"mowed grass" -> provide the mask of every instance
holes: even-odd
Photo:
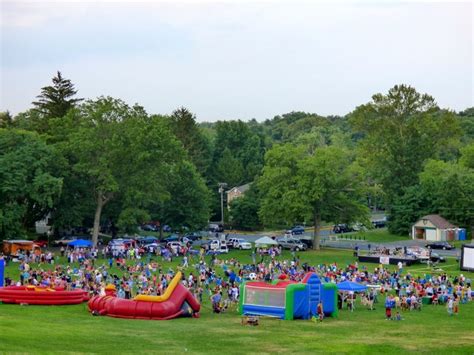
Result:
[[[240,317],[234,309],[222,314],[213,314],[206,298],[199,319],[183,318],[167,321],[152,321],[119,319],[92,316],[88,313],[86,304],[74,306],[25,306],[0,304],[0,352],[41,353],[139,353],[196,353],[201,354],[228,353],[233,354],[246,353],[259,354],[282,353],[325,353],[329,352],[348,353],[394,353],[407,352],[472,354],[474,350],[474,303],[461,305],[459,316],[449,317],[444,306],[424,306],[421,312],[402,312],[403,321],[385,321],[383,303],[377,305],[376,310],[369,311],[358,305],[354,312],[341,311],[338,318],[326,318],[322,324],[309,321],[283,321],[272,319],[261,319],[260,325],[255,327],[242,326]],[[355,261],[350,251],[326,249],[318,252],[300,253],[301,261],[316,264],[335,262],[342,266]],[[235,257],[244,262],[250,262],[250,253],[246,251],[235,251],[225,257]],[[452,275],[461,273],[453,259],[443,266]],[[425,265],[417,265],[409,268],[414,274],[432,273]],[[11,264],[7,271],[12,276],[17,274],[17,265]],[[368,265],[369,270],[378,265]],[[463,273],[473,279],[473,274]],[[290,257],[287,252],[283,257]],[[176,266],[178,259],[171,266]]]
[[[351,239],[364,241],[381,243],[388,242],[394,242],[401,241],[409,239],[408,235],[404,236],[396,235],[389,232],[385,227],[381,229],[373,229],[365,231],[354,232],[341,235],[339,235],[339,238]]]

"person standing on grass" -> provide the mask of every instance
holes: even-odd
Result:
[[[398,275],[401,275],[403,270],[403,264],[400,260],[397,265],[398,267]]]
[[[387,296],[385,303],[385,308],[386,318],[387,320],[391,320],[392,314],[391,316],[391,311],[392,303],[391,296]]]
[[[222,296],[217,287],[215,291],[215,292],[211,297],[212,306],[214,314],[215,313],[220,313],[221,311],[220,303],[222,298]]]
[[[452,297],[449,297],[448,300],[447,305],[447,309],[449,316],[452,316],[453,315],[453,311],[454,303]]]
[[[457,317],[459,310],[459,297],[456,297],[453,302],[453,311],[454,315],[456,315]]]
[[[319,321],[322,322],[324,318],[324,314],[323,305],[321,301],[320,301],[317,306],[317,313],[319,317]]]

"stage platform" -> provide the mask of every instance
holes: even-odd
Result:
[[[387,265],[389,264],[393,265],[397,265],[400,261],[407,266],[420,263],[420,259],[410,258],[398,257],[394,256],[378,255],[359,255],[358,257],[358,261],[360,262],[371,263],[375,263]]]

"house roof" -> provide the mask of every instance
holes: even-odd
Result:
[[[230,190],[228,192],[235,190],[236,191],[240,191],[238,192],[243,193],[247,191],[250,187],[251,183],[250,183],[243,185],[235,187],[234,187]]]
[[[456,228],[458,227],[452,224],[444,218],[439,215],[435,214],[430,214],[432,215],[427,215],[420,218],[420,220],[424,220],[425,219],[429,221],[435,226],[440,229],[451,229]]]

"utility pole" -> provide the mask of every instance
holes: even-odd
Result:
[[[224,225],[224,202],[223,197],[224,189],[227,187],[227,183],[218,183],[219,188],[218,190],[221,195],[221,223],[223,227]]]

